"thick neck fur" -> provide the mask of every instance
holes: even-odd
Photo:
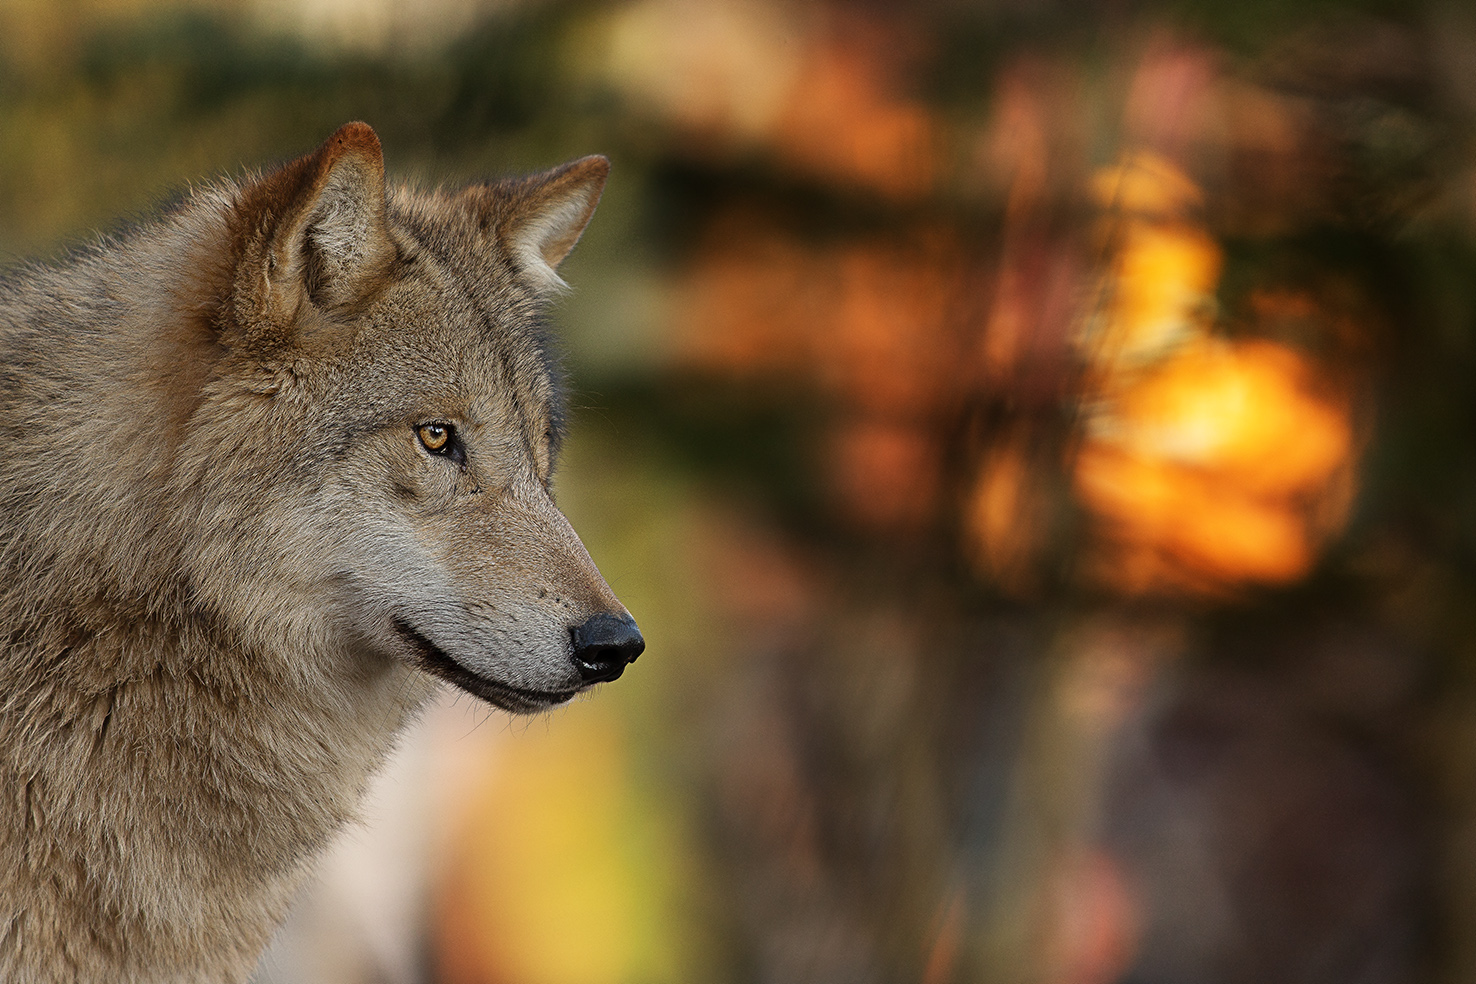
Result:
[[[53,269],[28,269],[0,288],[0,429],[7,451],[0,477],[0,979],[8,981],[237,981],[245,978],[319,849],[353,813],[365,782],[432,684],[393,659],[374,660],[299,624],[270,631],[219,608],[207,572],[229,579],[233,532],[254,523],[249,497],[222,494],[219,484],[247,480],[194,447],[202,408],[224,354],[218,335],[221,299],[232,274],[231,189],[203,195],[143,234]],[[274,611],[291,583],[262,587],[257,607]]]

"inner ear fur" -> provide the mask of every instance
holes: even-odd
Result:
[[[365,296],[392,265],[396,250],[387,229],[384,167],[380,142],[372,127],[356,121],[340,128],[312,153],[284,165],[242,190],[236,212],[239,259],[234,286],[236,322],[249,338],[282,340],[293,328],[305,303],[329,310],[350,306]]]
[[[531,176],[468,189],[464,202],[478,214],[482,226],[493,233],[522,271],[540,292],[555,292],[568,287],[555,271],[572,250],[588,224],[600,200],[610,169],[610,161],[601,155],[591,155]]]

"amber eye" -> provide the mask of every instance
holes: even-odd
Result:
[[[417,429],[418,438],[426,449],[433,453],[444,453],[450,445],[452,433],[451,427],[445,424],[433,423],[421,424]]]

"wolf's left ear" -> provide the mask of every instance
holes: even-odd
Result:
[[[387,228],[385,178],[381,147],[375,131],[365,123],[346,123],[314,152],[290,163],[244,190],[237,209],[243,240],[236,280],[236,314],[247,334],[264,340],[289,334],[303,302],[329,309],[351,304],[365,296],[392,263],[396,252]]]
[[[534,176],[470,190],[467,194],[472,208],[480,213],[484,224],[492,229],[519,266],[541,292],[552,292],[568,287],[555,271],[581,237],[599,202],[611,167],[607,158],[593,154]]]

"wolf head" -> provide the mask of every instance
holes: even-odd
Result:
[[[555,270],[576,243],[597,205],[609,168],[604,157],[588,157],[537,176],[443,192],[387,191],[379,140],[367,124],[341,127],[319,150],[232,190],[219,204],[228,226],[223,254],[203,259],[203,278],[225,285],[210,312],[218,358],[184,432],[179,496],[192,504],[198,546],[186,560],[192,591],[264,651],[342,666],[366,660],[416,665],[510,711],[534,711],[566,700],[591,684],[614,679],[644,648],[642,637],[553,500],[552,481],[565,421],[560,379],[541,315],[548,299],[563,286]]]

